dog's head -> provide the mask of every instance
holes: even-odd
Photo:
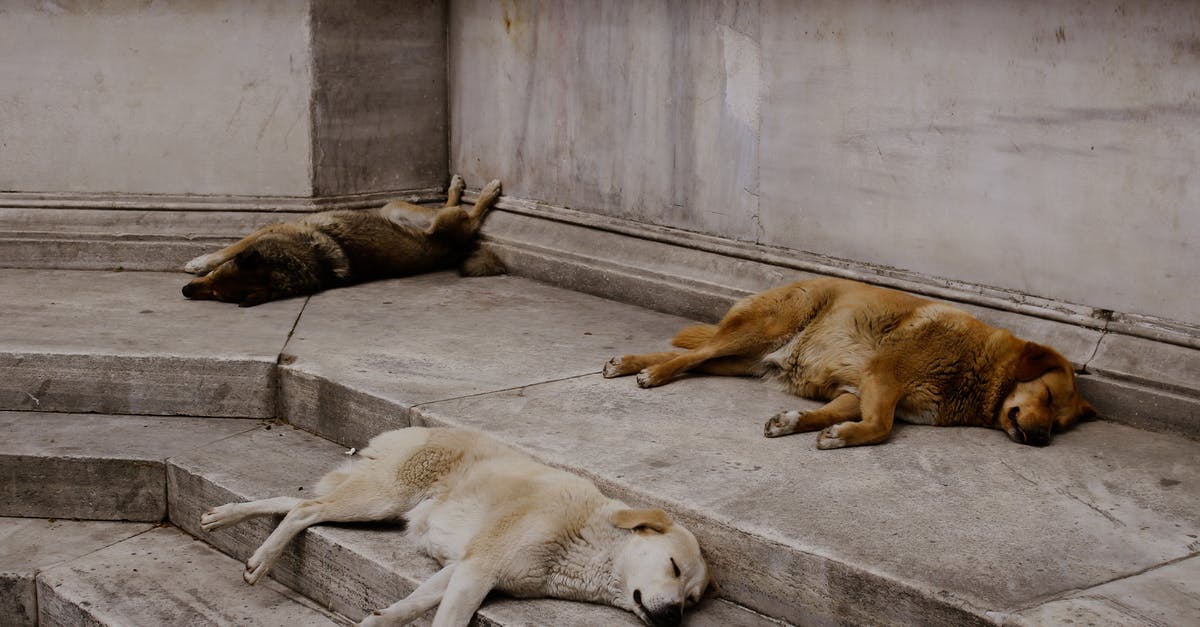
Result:
[[[1011,375],[1014,386],[1001,403],[997,423],[1015,442],[1038,446],[1049,445],[1052,432],[1068,429],[1078,421],[1093,418],[1097,411],[1079,394],[1071,363],[1055,350],[1032,342],[1025,342],[1019,355],[1013,363]]]
[[[680,625],[685,609],[697,604],[712,582],[708,567],[701,553],[699,545],[692,533],[672,521],[666,513],[658,509],[623,509],[615,512],[611,518],[612,525],[630,532],[630,538],[624,542],[614,560],[615,574],[622,584],[622,598],[618,599],[617,605],[631,611],[647,624],[657,627]]]
[[[243,307],[250,307],[274,300],[315,291],[318,285],[316,277],[312,276],[302,256],[306,253],[301,246],[283,239],[271,239],[263,237],[233,258],[217,267],[204,276],[193,279],[182,288],[183,295],[189,299],[212,300],[235,303]]]

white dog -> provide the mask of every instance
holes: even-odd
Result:
[[[325,475],[316,487],[317,497],[310,500],[282,497],[218,506],[201,516],[201,528],[210,531],[257,516],[287,514],[247,562],[244,579],[252,585],[262,578],[279,558],[286,544],[307,526],[328,521],[371,521],[402,518],[423,549],[444,567],[402,600],[365,618],[363,625],[408,624],[436,606],[435,627],[467,625],[487,594],[494,589],[519,597],[552,597],[608,604],[633,612],[646,624],[657,626],[679,625],[685,608],[697,603],[711,580],[695,536],[657,509],[633,509],[602,494],[591,481],[544,465],[475,431],[413,427],[379,434],[359,454],[360,460]]]

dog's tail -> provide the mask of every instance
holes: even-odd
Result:
[[[693,349],[701,345],[711,339],[716,333],[718,329],[718,325],[706,324],[701,324],[685,328],[678,333],[671,342],[674,346],[685,349]]]

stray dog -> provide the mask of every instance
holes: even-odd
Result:
[[[504,273],[504,265],[490,252],[478,248],[477,234],[484,217],[500,196],[501,183],[494,179],[482,191],[470,211],[459,205],[464,185],[463,177],[455,175],[450,183],[446,205],[439,210],[395,200],[376,210],[337,210],[313,214],[294,222],[266,226],[230,246],[188,261],[183,270],[202,276],[187,283],[181,291],[189,299],[216,300],[248,307],[274,300],[377,279],[407,276],[459,265],[460,272],[469,277]]]
[[[782,380],[791,393],[830,402],[814,412],[786,411],[771,418],[763,428],[767,438],[821,429],[816,447],[827,449],[878,443],[888,438],[894,418],[913,423],[942,426],[971,425],[1002,429],[1017,443],[1044,446],[1050,443],[1051,432],[1095,416],[1095,409],[1079,395],[1070,361],[1049,347],[1019,339],[1007,330],[990,327],[961,309],[888,289],[842,279],[820,278],[775,288],[743,299],[734,304],[718,325],[698,325],[683,329],[671,342],[687,352],[665,352],[615,357],[604,366],[605,378],[638,373],[637,384],[644,388],[660,386],[688,370],[728,376],[773,376]]]
[[[679,626],[684,609],[698,602],[711,580],[695,536],[657,509],[631,509],[621,502],[604,496],[589,480],[539,463],[509,447],[471,430],[410,427],[376,435],[351,465],[326,474],[316,487],[317,498],[304,500],[287,496],[216,507],[201,516],[201,527],[209,532],[257,516],[286,514],[274,531],[247,561],[244,579],[254,585],[275,564],[287,543],[307,526],[328,521],[371,521],[402,518],[423,549],[444,566],[406,598],[365,618],[363,625],[408,624],[436,606],[435,627],[467,625],[489,591],[495,589],[517,597],[553,597],[608,604],[631,611],[652,626]]]

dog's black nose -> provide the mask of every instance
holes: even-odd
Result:
[[[192,283],[188,283],[183,286],[182,291],[183,296],[190,299],[195,292],[196,287]]]
[[[1025,432],[1026,438],[1024,443],[1028,445],[1040,447],[1047,446],[1050,442],[1050,435],[1047,433],[1029,432]]]
[[[683,604],[677,604],[656,608],[649,614],[651,619],[656,627],[678,627],[682,622]]]

